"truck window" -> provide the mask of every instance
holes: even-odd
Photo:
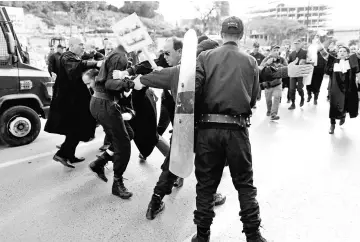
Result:
[[[3,32],[4,31],[0,31],[0,65],[8,65],[9,57],[10,57],[8,53],[7,43]]]

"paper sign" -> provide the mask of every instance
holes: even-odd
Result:
[[[127,17],[121,20],[112,27],[116,37],[120,42],[123,46],[127,52],[130,52],[144,48],[153,43],[153,42],[145,27],[135,12]]]

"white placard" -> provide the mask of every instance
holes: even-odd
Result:
[[[133,51],[142,49],[153,43],[153,42],[145,27],[135,12],[127,17],[121,20],[112,27],[117,39],[118,39],[128,53]]]

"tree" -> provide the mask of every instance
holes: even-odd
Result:
[[[259,17],[254,19],[248,23],[248,30],[254,30],[260,33],[263,33],[268,36],[268,43],[274,43],[281,44],[281,41],[285,39],[291,39],[298,38],[306,34],[306,27],[298,22],[297,21],[285,18],[284,19],[266,18]]]
[[[219,32],[222,18],[229,15],[229,2],[227,1],[214,1],[210,2],[205,2],[194,5],[194,7],[197,13],[197,17],[193,22],[193,26],[191,27],[199,29],[200,26],[200,32],[203,34],[208,31],[211,32]]]
[[[94,2],[90,2],[80,1],[78,2],[74,2],[71,6],[77,19],[82,23],[83,35],[85,38],[85,26],[87,26],[89,21],[88,17],[89,15],[89,10],[94,9]]]
[[[156,12],[155,12],[159,7],[159,2],[157,1],[146,1],[148,2],[142,1],[126,1],[125,0],[124,5],[121,9],[120,7],[120,11],[127,14],[131,14],[135,12],[138,15],[142,17],[152,18],[156,16]]]
[[[356,45],[360,44],[359,43],[359,39],[354,39],[349,41],[349,46]]]

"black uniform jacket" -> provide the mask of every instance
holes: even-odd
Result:
[[[88,69],[96,67],[96,62],[88,62],[82,60],[72,52],[66,51],[60,58],[60,68],[58,72],[58,76],[54,85],[53,97],[51,102],[49,116],[44,129],[46,132],[64,135],[73,135],[81,141],[87,141],[94,136],[96,125],[96,121],[91,115],[89,107],[91,95],[86,85],[82,80],[82,73]]]
[[[251,108],[255,105],[259,91],[259,70],[255,58],[239,50],[235,42],[228,42],[218,48],[203,52],[198,56],[196,72],[196,107],[200,114],[247,115],[252,115]]]

